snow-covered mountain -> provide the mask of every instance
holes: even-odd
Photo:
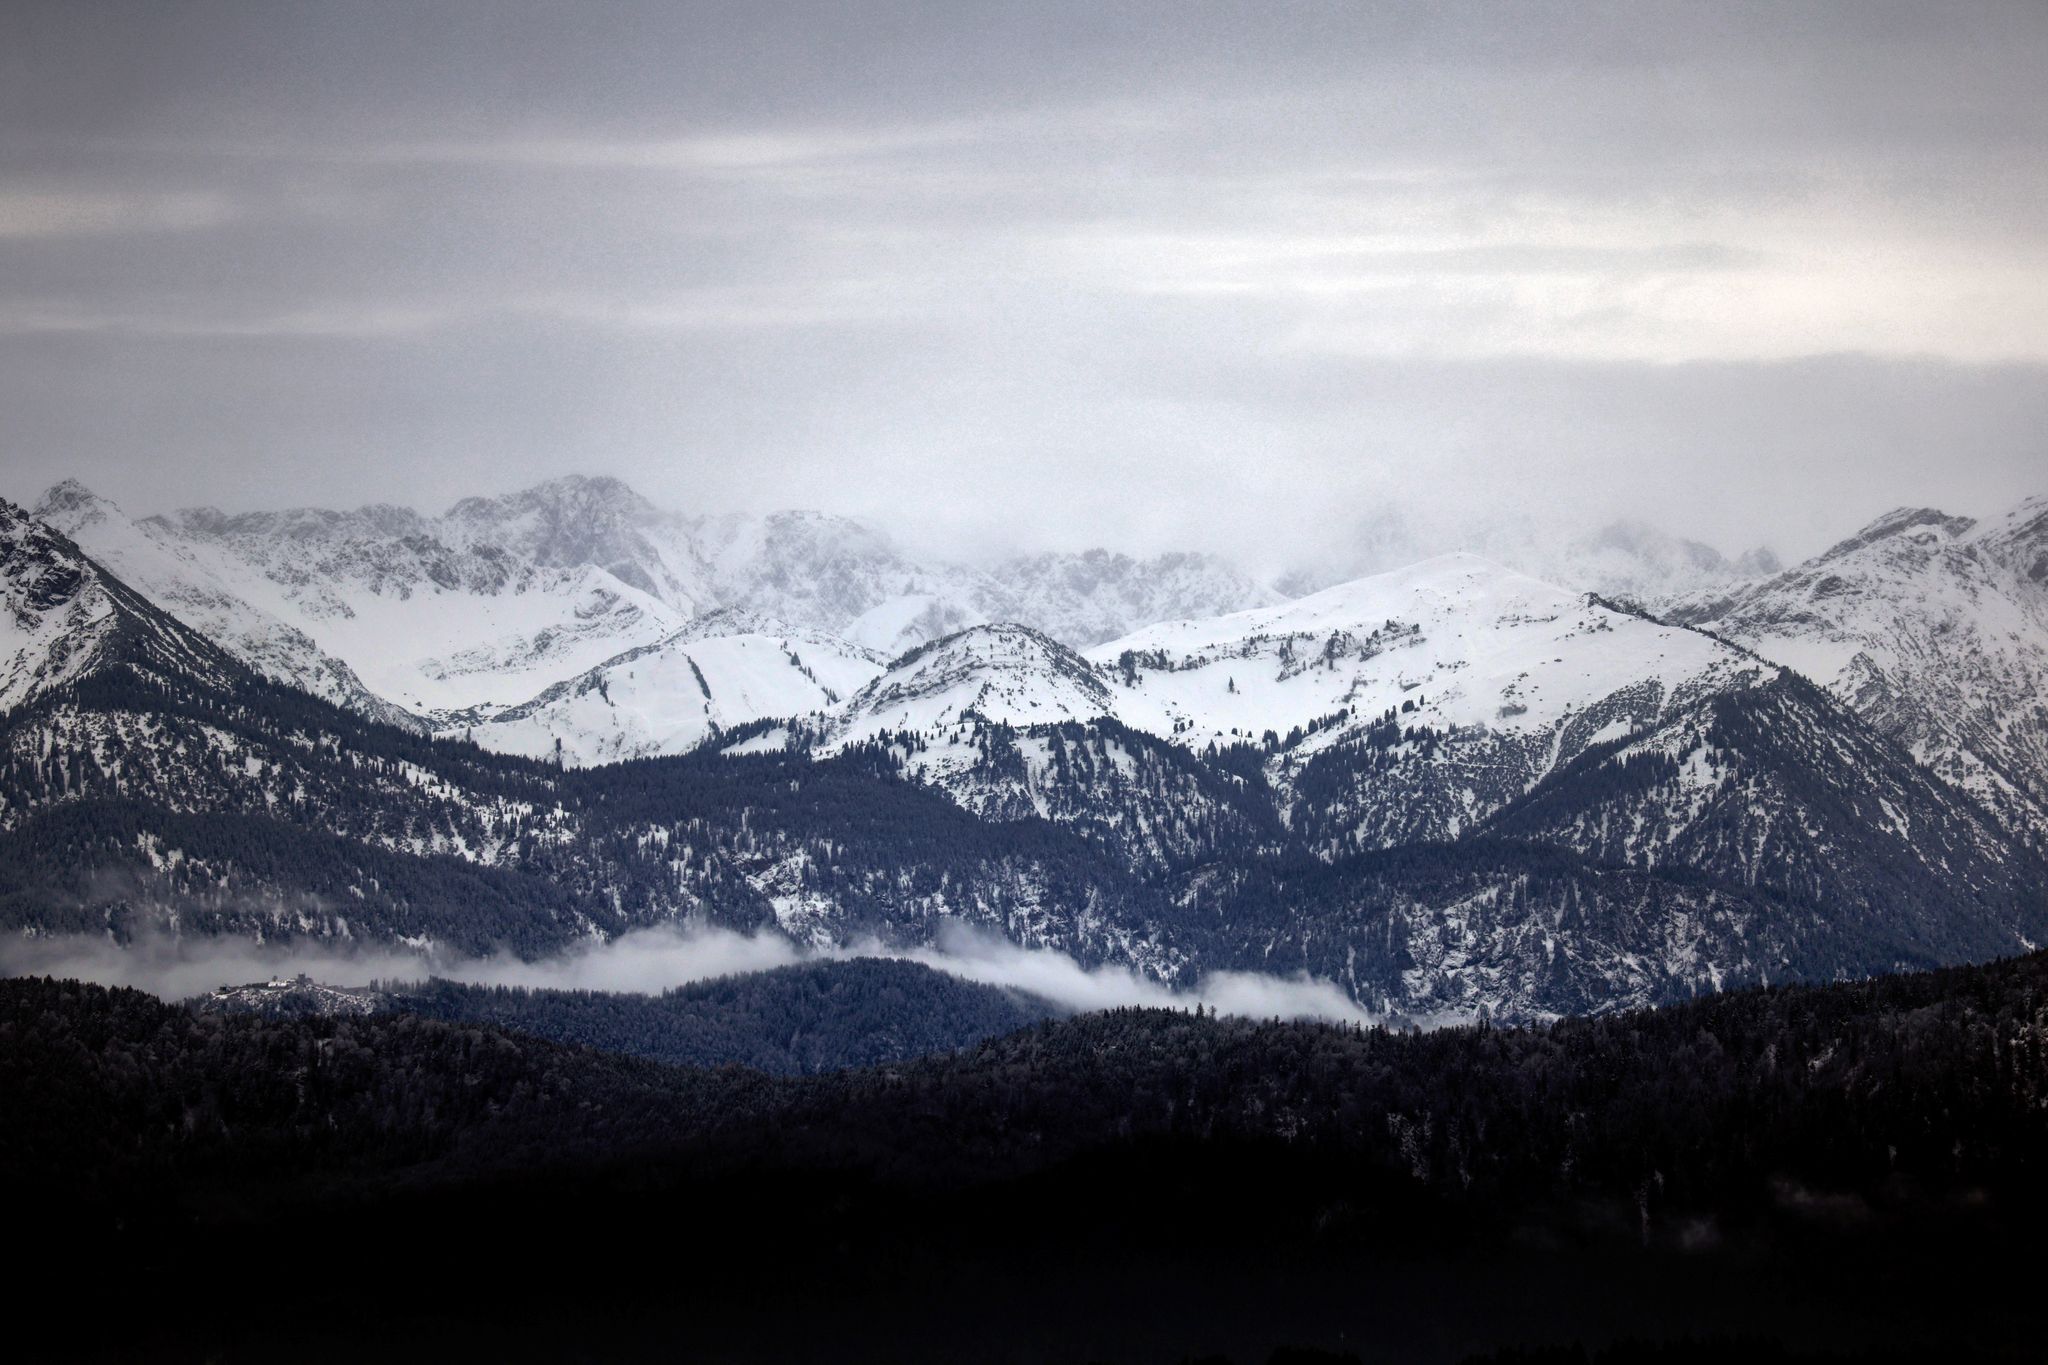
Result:
[[[697,535],[710,571],[711,594],[722,604],[845,637],[860,646],[893,655],[977,624],[1022,623],[1073,647],[1091,645],[1160,619],[1208,615],[1279,600],[1279,595],[1216,556],[1172,552],[1143,560],[1102,550],[1017,557],[981,569],[910,556],[878,529],[850,519],[811,512],[782,512],[763,517],[722,517],[704,522]]]
[[[2035,498],[1982,523],[1930,509],[1901,509],[1878,519],[1817,557],[1786,571],[1727,591],[1686,594],[1656,604],[1660,615],[1717,632],[1801,673],[1823,686],[1947,780],[1983,802],[2026,838],[2048,843],[2048,584],[2048,499]]]
[[[464,499],[438,518],[393,505],[236,514],[196,508],[135,521],[73,481],[48,490],[37,511],[186,623],[205,632],[261,673],[387,722],[442,730],[522,707],[530,720],[621,656],[664,644],[701,618],[736,610],[773,625],[766,633],[805,632],[813,655],[892,655],[973,625],[1022,620],[1070,644],[1090,644],[1160,618],[1206,615],[1276,600],[1274,594],[1218,558],[1177,553],[1142,561],[1101,551],[1016,559],[983,569],[912,557],[871,525],[808,511],[698,519],[662,510],[616,479],[569,477],[501,497]],[[645,721],[588,722],[591,758],[671,751],[682,731],[652,713]],[[515,730],[507,722],[478,735],[524,753],[536,748],[533,724]],[[744,723],[735,701],[718,724]],[[669,704],[639,689],[656,712]],[[764,692],[776,706],[798,699]]]
[[[877,661],[975,627],[1017,623],[1064,647],[1095,648],[1157,624],[1284,608],[1287,598],[1212,555],[1170,554],[1142,560],[1103,551],[1025,556],[978,568],[911,556],[871,525],[807,511],[697,519],[659,508],[616,479],[570,477],[499,497],[465,499],[437,518],[394,505],[236,514],[197,508],[134,522],[74,482],[49,490],[37,511],[166,609],[263,674],[391,724],[471,736],[487,747],[581,764],[675,752],[752,721],[834,706],[871,679]],[[1571,548],[1581,581],[1638,593],[1679,573],[1721,573],[1714,552],[1637,527],[1614,527]],[[1158,734],[1163,721],[1139,708],[1119,721]],[[721,613],[745,613],[760,630],[720,626]],[[1224,721],[1201,736],[1228,743],[1235,721]],[[697,679],[724,672],[715,700]],[[799,668],[770,643],[788,636]],[[1244,701],[1218,711],[1250,721]],[[1288,715],[1280,732],[1316,717]]]
[[[733,515],[706,520],[698,533],[718,602],[796,625],[839,634],[859,646],[891,654],[1002,614],[1004,603],[994,584],[984,576],[950,564],[919,562],[903,552],[880,530],[851,519],[814,512],[790,511],[759,517]]]
[[[0,714],[19,710],[45,696],[69,688],[120,662],[150,678],[183,676],[220,686],[234,671],[231,659],[209,640],[189,630],[105,572],[67,538],[13,504],[0,499]]]
[[[1024,811],[1082,826],[1120,808],[1127,854],[1155,864],[1179,855],[1146,843],[1154,832],[1190,855],[1185,819],[1221,821],[1244,834],[1259,820],[1225,808],[1263,804],[1326,856],[1462,835],[1592,748],[1652,729],[1705,701],[1774,682],[1776,667],[1700,632],[1670,626],[1516,574],[1472,555],[1451,555],[1278,605],[1203,620],[1161,623],[1079,654],[1038,632],[1019,626],[975,627],[906,654],[849,700],[810,719],[823,753],[878,739],[895,746],[903,769],[979,812]],[[1161,746],[1189,754],[1241,751],[1232,768],[1248,772],[1262,791],[1250,798],[1237,786],[1187,788]],[[1060,790],[1074,780],[1091,785],[1085,794]]]
[[[530,509],[494,520],[466,503],[448,518],[427,519],[408,509],[380,504],[345,513],[311,509],[229,516],[204,508],[146,520],[144,527],[260,575],[276,595],[278,612],[330,654],[347,661],[372,692],[417,714],[527,700],[546,687],[638,645],[655,643],[681,627],[691,615],[595,564],[572,562]],[[588,512],[579,488],[566,488],[563,495]],[[598,537],[570,544],[616,548]],[[555,508],[556,520],[569,520],[570,509]],[[503,540],[481,532],[494,523]]]
[[[1096,720],[1112,713],[1113,701],[1106,683],[1084,659],[1044,634],[1025,626],[1005,624],[971,628],[905,653],[832,715],[832,734],[837,743],[857,742],[888,733],[938,734],[966,724],[1018,727]]]
[[[1547,552],[1540,536],[1529,536],[1509,557],[1509,561],[1544,579],[1591,591],[1638,600],[1775,573],[1782,567],[1776,554],[1766,547],[1754,547],[1731,559],[1703,542],[1675,535],[1638,519],[1620,520],[1568,541],[1560,551]]]
[[[727,609],[699,618],[659,642],[629,650],[516,706],[444,714],[436,720],[440,734],[470,739],[494,751],[557,760],[571,767],[689,751],[722,733],[764,719],[804,716],[839,703],[882,672],[883,659],[838,637]]]
[[[973,628],[909,652],[832,716],[832,734],[843,742],[887,731],[937,734],[968,719],[1014,727],[1105,718],[1191,749],[1267,740],[1300,759],[1368,731],[1392,712],[1403,726],[1546,737],[1568,722],[1595,714],[1617,695],[1654,694],[1667,707],[1776,673],[1771,666],[1698,632],[1656,622],[1521,575],[1473,555],[1456,554],[1342,585],[1288,603],[1203,619],[1162,622],[1078,654],[1035,629],[1010,625]],[[1619,718],[1588,730],[1583,742],[1592,744],[1625,732]]]
[[[420,729],[416,715],[372,693],[345,661],[322,650],[312,637],[284,619],[293,610],[272,581],[233,557],[212,552],[156,522],[132,522],[117,506],[72,480],[49,488],[32,513],[180,621],[230,652],[258,673],[386,723]]]
[[[1934,951],[1964,918],[1978,946],[2019,943],[2042,913],[1996,826],[1860,720],[1776,665],[1714,637],[1544,584],[1469,555],[1451,555],[1275,606],[1197,622],[1163,623],[1079,655],[1040,634],[1016,627],[971,629],[913,652],[820,721],[821,752],[879,740],[904,771],[986,818],[1040,817],[1074,830],[1139,869],[1196,876],[1196,899],[1229,898],[1210,878],[1284,846],[1333,864],[1402,847],[1505,838],[1570,850],[1604,865],[1684,870],[1793,901],[1822,896],[1848,906],[1904,960]],[[1751,925],[1723,923],[1706,967],[1769,974],[1738,941]]]
[[[1029,623],[1070,647],[1085,648],[1118,638],[1139,627],[1163,621],[1198,619],[1283,602],[1288,596],[1252,578],[1226,559],[1209,554],[1169,553],[1142,560],[1098,549],[1076,554],[1044,554],[1007,559],[990,570],[1006,597],[1005,609],[996,619]]]
[[[1404,723],[1527,734],[1547,731],[1575,715],[1584,715],[1618,692],[1650,686],[1674,702],[1724,686],[1731,677],[1759,674],[1758,662],[1696,632],[1666,627],[1467,554],[1453,554],[1335,587],[1286,604],[1201,621],[1160,623],[1088,652],[1117,678],[1120,716],[1129,724],[1194,745],[1287,733],[1344,710],[1349,716],[1303,741],[1306,753],[1340,741],[1394,710]]]

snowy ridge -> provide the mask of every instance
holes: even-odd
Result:
[[[880,657],[821,632],[786,627],[746,613],[720,612],[693,622],[662,641],[627,651],[516,706],[437,716],[437,733],[471,739],[493,751],[558,760],[572,767],[689,751],[729,730],[761,719],[803,716],[838,703],[882,672]]]
[[[1341,710],[1350,717],[1309,741],[1309,752],[1336,742],[1392,709],[1407,723],[1525,733],[1545,730],[1626,688],[1655,683],[1673,700],[1710,691],[1757,670],[1756,662],[1697,632],[1653,623],[1511,571],[1472,554],[1454,554],[1329,589],[1290,603],[1204,621],[1159,624],[1088,652],[1114,679],[1123,723],[1197,747],[1301,728]]]
[[[988,819],[1037,815],[1111,840],[1128,860],[1158,867],[1194,858],[1218,839],[1258,846],[1278,836],[1267,825],[1277,816],[1326,856],[1460,836],[1589,749],[1648,729],[1703,702],[1774,682],[1779,670],[1725,643],[1523,577],[1471,555],[1451,555],[1279,605],[1205,620],[1160,624],[1078,655],[1039,633],[1019,626],[976,627],[906,654],[857,694],[799,725],[827,755],[869,740],[887,740],[902,769]],[[1169,758],[1161,746],[1194,757],[1237,748],[1260,773],[1258,793]]]
[[[1024,625],[1005,624],[975,627],[913,650],[891,663],[887,672],[854,695],[832,718],[833,742],[843,745],[890,732],[932,733],[973,721],[996,726],[1021,727],[1100,719],[1112,713],[1110,690],[1084,659],[1049,637]]]
[[[0,711],[12,710],[90,671],[117,622],[113,603],[98,588],[88,562],[69,545],[10,504],[0,503]]]
[[[1275,738],[1269,780],[1288,793],[1309,763],[1393,725],[1425,734],[1477,774],[1460,795],[1423,795],[1398,819],[1391,795],[1349,835],[1371,845],[1452,834],[1580,751],[1696,696],[1766,674],[1696,633],[1658,626],[1465,554],[1441,557],[1289,601],[1209,556],[1035,555],[980,570],[912,559],[870,526],[813,512],[695,520],[659,509],[614,479],[569,478],[497,498],[467,498],[438,519],[393,506],[230,515],[201,510],[136,523],[74,483],[52,489],[38,510],[152,600],[262,674],[382,720],[578,765],[684,751],[755,720],[797,718],[838,745],[885,730],[962,731],[962,714],[1012,727],[1099,720],[1196,750]],[[2048,725],[2036,702],[2048,681],[2048,502],[2038,499],[1982,524],[1922,508],[1888,514],[1805,565],[1750,582],[1661,598],[1656,608],[1811,677],[2036,844],[2048,836]],[[1723,582],[1767,559],[1737,561],[1639,524],[1621,522],[1549,552],[1535,534],[1487,533],[1522,560],[1549,558],[1570,581],[1635,592],[1669,582]],[[880,657],[951,637],[951,655],[925,660],[917,677],[883,678]],[[984,702],[941,693],[939,664]],[[1022,620],[1037,642],[993,626]]]
[[[830,719],[835,740],[851,742],[886,731],[934,732],[973,718],[1012,727],[1107,719],[1192,749],[1288,734],[1346,711],[1346,719],[1300,739],[1307,754],[1367,728],[1392,709],[1407,724],[1526,733],[1547,730],[1624,690],[1651,684],[1675,704],[1732,684],[1770,677],[1775,670],[1699,632],[1658,623],[1510,572],[1476,556],[1459,553],[1334,588],[1288,603],[1208,619],[1158,624],[1079,654],[1022,625],[979,627],[910,652]]]
[[[436,523],[404,508],[377,506],[344,513],[308,509],[227,517],[205,509],[145,520],[142,525],[177,537],[181,544],[266,585],[258,601],[353,667],[370,691],[417,714],[483,704],[515,704],[626,649],[666,637],[689,616],[596,566],[549,562],[556,554],[521,555],[477,537],[477,513]],[[513,529],[531,536],[532,528],[517,518]]]

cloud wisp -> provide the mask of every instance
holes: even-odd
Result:
[[[1373,1019],[1331,982],[1247,972],[1214,972],[1180,990],[1118,966],[1089,967],[1056,950],[1023,947],[962,924],[949,924],[928,947],[894,948],[872,943],[831,950],[811,950],[774,935],[744,935],[716,928],[640,930],[531,962],[508,957],[450,957],[315,941],[270,942],[144,936],[125,946],[95,937],[10,938],[0,942],[0,975],[72,978],[140,989],[170,1000],[187,999],[224,986],[303,974],[331,985],[420,980],[430,976],[471,983],[532,988],[651,994],[693,982],[808,962],[868,957],[899,957],[969,981],[1020,991],[1076,1013],[1135,1005],[1184,1009],[1199,1005],[1223,1014],[1368,1023]]]
[[[874,955],[900,956],[967,980],[1024,991],[1080,1012],[1131,1006],[1187,1008],[1198,1004],[1221,1013],[1258,1018],[1321,1019],[1368,1023],[1372,1018],[1334,984],[1305,976],[1286,977],[1252,972],[1215,972],[1204,976],[1190,989],[1177,989],[1118,966],[1088,967],[1058,950],[1022,947],[973,926],[958,922],[943,925],[932,946],[892,953],[877,949]]]

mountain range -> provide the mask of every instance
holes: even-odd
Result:
[[[728,634],[805,632],[832,637],[831,648],[876,662],[972,625],[1021,622],[1077,649],[1100,645],[1152,624],[1276,605],[1308,590],[1421,560],[1422,537],[1381,523],[1345,572],[1299,569],[1268,585],[1213,554],[1169,553],[1143,560],[1105,550],[1020,556],[978,568],[909,555],[875,527],[844,517],[797,511],[758,516],[693,517],[660,509],[615,478],[567,477],[502,497],[463,499],[438,518],[393,505],[228,515],[206,507],[135,519],[73,480],[46,490],[32,511],[140,591],[268,676],[386,722],[448,732],[512,708],[530,708],[551,688],[587,678],[632,651],[678,639],[706,640],[725,611]],[[1635,523],[1617,523],[1553,547],[1532,526],[1490,527],[1481,536],[1495,559],[1568,587],[1639,598],[1736,582],[1740,568],[1709,547]],[[616,735],[606,757],[675,747]],[[507,748],[532,751],[531,735],[505,731]]]
[[[1925,511],[1895,514],[1792,569],[1698,557],[1692,582],[1630,599],[1542,581],[1471,554],[1448,554],[1292,598],[1210,557],[1037,556],[980,569],[915,561],[860,524],[814,514],[694,519],[660,511],[614,480],[573,479],[425,517],[402,508],[129,518],[75,483],[52,488],[32,511],[0,504],[0,918],[13,932],[304,937],[531,956],[652,924],[713,925],[820,946],[925,943],[959,920],[1022,944],[1180,984],[1219,970],[1313,975],[1382,1015],[1422,1020],[1598,1012],[1759,981],[1840,976],[2018,952],[2048,936],[2042,814],[2048,786],[2048,514],[2039,500],[1981,523]],[[1669,569],[1671,539],[1616,531],[1603,550]]]

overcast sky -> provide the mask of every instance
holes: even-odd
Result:
[[[866,515],[941,548],[1213,546],[1267,564],[1399,505],[1473,521],[1532,509],[1579,522],[1632,513],[1735,550],[1760,542],[1804,553],[1899,502],[1983,513],[2048,486],[2048,4],[1446,5],[818,3],[116,3],[0,5],[0,493],[21,499],[74,474],[138,513],[179,505],[444,504],[568,472],[610,472],[685,510],[811,506]]]

